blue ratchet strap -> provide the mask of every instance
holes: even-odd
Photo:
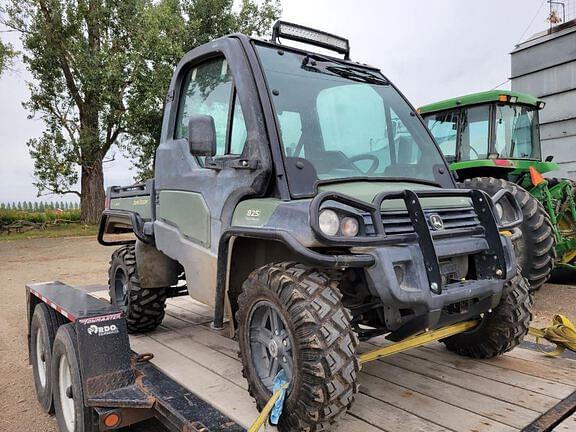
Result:
[[[284,370],[280,370],[274,379],[273,394],[280,390],[281,392],[272,409],[270,416],[270,423],[277,426],[280,416],[281,416],[287,388],[288,388],[288,381],[285,374]]]

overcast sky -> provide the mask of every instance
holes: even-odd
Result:
[[[392,1],[388,0],[353,1],[339,0],[282,0],[283,19],[342,35],[350,40],[352,59],[380,67],[384,74],[395,83],[415,106],[466,93],[490,89],[506,81],[510,74],[510,52],[518,42],[545,28],[548,5],[544,0],[435,0]],[[20,105],[28,96],[26,81],[30,78],[24,66],[18,62],[0,80],[0,202],[17,201],[35,201],[37,192],[33,185],[33,164],[25,144],[29,138],[40,136],[43,128],[41,120],[27,120],[28,113]],[[105,184],[129,184],[134,174],[129,161],[117,155],[116,161],[105,166]],[[17,35],[0,33],[1,38],[17,43]],[[507,83],[499,87],[506,89],[511,86]]]

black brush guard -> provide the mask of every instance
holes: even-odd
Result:
[[[439,260],[434,245],[434,239],[450,237],[483,236],[488,243],[489,249],[485,256],[487,261],[482,267],[482,278],[507,280],[505,252],[500,237],[500,230],[510,230],[522,223],[522,213],[513,195],[508,190],[502,190],[493,199],[483,191],[462,189],[450,190],[441,189],[418,191],[406,190],[390,192],[382,192],[376,195],[370,203],[336,192],[324,192],[317,195],[313,200],[310,207],[310,221],[313,232],[323,244],[330,246],[346,246],[350,247],[386,245],[417,242],[422,252],[430,288],[433,293],[441,294],[443,285]],[[444,198],[446,197],[458,197],[469,198],[480,223],[478,226],[444,230],[432,231],[427,222],[420,198]],[[322,232],[319,225],[319,214],[327,200],[336,202],[370,214],[376,235],[351,237],[329,236]],[[414,229],[411,233],[387,235],[382,221],[381,208],[384,200],[403,199]],[[516,218],[512,223],[504,224],[495,218],[494,203],[505,199],[512,205]]]

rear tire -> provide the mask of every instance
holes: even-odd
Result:
[[[551,222],[549,217],[541,203],[523,188],[506,180],[489,177],[478,177],[464,180],[464,188],[483,190],[492,196],[502,189],[507,189],[514,195],[522,211],[524,220],[520,228],[522,236],[513,243],[519,265],[523,276],[528,279],[531,290],[537,290],[548,280],[554,267],[556,256],[556,243]]]
[[[128,331],[130,333],[145,333],[156,329],[161,323],[165,315],[165,307],[168,288],[155,288],[151,289],[141,288],[137,268],[134,245],[127,245],[116,250],[112,255],[109,272],[109,294],[112,303],[125,313]]]
[[[52,352],[55,336],[59,326],[65,323],[65,319],[59,314],[48,307],[44,303],[40,303],[35,308],[30,327],[30,359],[32,364],[35,387],[38,400],[44,412],[51,414],[54,412],[54,408],[52,394],[52,389],[51,364]]]
[[[52,378],[54,394],[54,404],[57,423],[61,432],[98,432],[98,420],[94,409],[84,406],[84,397],[77,352],[75,331],[72,324],[67,324],[60,327],[55,337],[52,360]]]
[[[292,263],[268,264],[252,272],[243,285],[243,290],[238,299],[238,337],[244,375],[248,381],[250,394],[256,399],[257,406],[260,411],[271,396],[270,378],[275,374],[269,372],[267,377],[262,376],[277,358],[282,366],[287,363],[292,377],[278,426],[280,431],[326,431],[351,405],[358,390],[356,381],[359,370],[359,363],[356,353],[358,339],[351,327],[351,314],[341,305],[341,295],[335,283],[322,274],[303,265]],[[275,332],[272,326],[272,316],[268,319],[262,312],[262,308],[267,308],[280,319],[280,331]],[[282,356],[289,356],[288,362],[283,361]],[[256,339],[263,335],[262,343]]]
[[[533,301],[528,284],[524,277],[518,272],[512,279],[505,284],[500,304],[490,312],[485,313],[479,326],[470,331],[442,340],[448,349],[461,355],[476,358],[489,358],[501,355],[519,345],[528,331],[530,322],[532,318],[532,311]]]

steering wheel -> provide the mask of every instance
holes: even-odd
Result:
[[[335,169],[339,168],[344,165],[349,165],[366,175],[371,175],[375,172],[379,165],[379,158],[372,154],[364,153],[366,154],[360,154],[343,160],[334,167]],[[363,160],[371,160],[372,164],[371,165],[366,172],[364,172],[358,168],[355,163]]]

